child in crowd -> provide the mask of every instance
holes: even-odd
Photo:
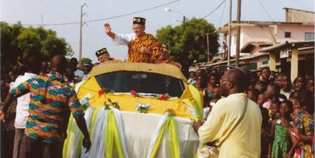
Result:
[[[293,144],[293,145],[290,151],[290,155],[294,158],[313,158],[312,146],[313,142],[314,122],[312,115],[311,115],[305,110],[304,109],[300,102],[299,98],[293,97],[291,97],[291,99],[293,107],[293,112],[291,116],[292,118],[292,123],[291,123],[293,127],[290,133],[291,133],[291,137]]]
[[[221,90],[219,85],[215,85],[213,88],[212,93],[213,94],[210,100],[209,104],[211,108],[215,105],[215,104],[221,97]]]
[[[289,130],[290,114],[290,105],[288,102],[284,102],[280,103],[279,101],[275,100],[271,102],[272,108],[276,108],[278,112],[279,116],[279,118],[274,119],[272,122],[272,128],[271,128],[274,133],[274,139],[272,145],[272,158],[286,158],[288,155],[290,148],[290,134]]]
[[[276,119],[272,121],[272,129],[274,133],[274,138],[272,146],[272,158],[286,158],[288,155],[290,148],[290,136],[289,132],[290,112],[290,103],[286,101],[280,103],[277,101],[272,101],[272,105],[278,107],[279,107],[279,118]]]
[[[210,96],[212,97],[208,97],[206,101],[206,105],[207,104],[205,108],[204,109],[204,117],[207,118],[207,117],[210,112],[212,108],[221,97],[221,90],[219,85],[217,84],[213,86],[212,87],[212,88],[210,92],[207,93],[212,95]]]
[[[279,102],[277,98],[273,98],[270,102],[270,106],[268,112],[269,110],[269,118],[271,119],[269,119],[271,123],[276,120],[279,119]]]
[[[272,136],[270,130],[270,125],[271,127],[269,120],[269,113],[267,109],[262,106],[263,104],[266,100],[265,95],[261,93],[262,94],[258,94],[257,99],[257,103],[259,106],[261,111],[262,117],[262,122],[261,139],[261,158],[267,158],[269,154],[270,152],[271,154],[271,146]]]

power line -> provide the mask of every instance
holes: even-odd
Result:
[[[206,18],[212,14],[223,5],[226,1],[227,0],[223,0],[215,7],[217,8],[215,8],[208,13],[204,16],[201,18]]]
[[[136,14],[149,11],[166,6],[180,1],[182,0],[174,0],[169,2],[157,5],[152,7],[139,10],[134,11],[127,13],[122,14],[109,17],[100,18],[87,20],[86,19],[85,23],[90,23],[102,21],[106,20],[110,20],[124,17],[134,15],[132,14]],[[81,23],[79,22],[63,22],[65,23],[60,23],[42,24],[23,24],[26,25],[33,25],[50,26],[55,26],[72,25],[76,25]]]
[[[273,21],[273,19],[271,15],[270,15],[268,11],[260,0],[256,0],[258,1],[260,5],[263,9],[269,18]]]
[[[32,26],[36,25],[43,26],[56,26],[71,25],[76,25],[81,23],[79,22],[66,22],[62,23],[58,23],[44,24],[25,24],[21,23],[24,25]]]
[[[219,25],[221,26],[223,21],[224,21],[223,15],[225,14],[225,11],[227,7],[226,8],[227,4],[226,6],[226,2],[225,0],[224,6],[222,10],[221,14],[219,18],[220,18],[219,21],[220,19]]]
[[[268,10],[264,7],[263,3],[259,0],[258,1],[260,5],[264,10],[265,12],[268,16],[268,17],[271,21],[275,21],[271,15],[269,14]],[[280,30],[284,32],[286,31],[284,29],[280,27],[281,28],[277,28]],[[271,35],[274,37],[274,34]],[[273,39],[275,40],[277,39]],[[270,31],[270,30],[269,29],[269,31]],[[275,42],[276,42],[277,41],[275,41]]]
[[[165,3],[159,5],[144,9],[140,10],[127,13],[119,15],[106,18],[102,18],[90,20],[85,21],[87,22],[96,22],[100,21],[109,20],[113,19],[120,18],[128,16],[135,14],[136,14],[152,10],[159,8],[175,3],[179,2],[181,0],[176,0],[172,1]]]

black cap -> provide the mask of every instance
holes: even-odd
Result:
[[[96,53],[95,53],[97,57],[104,54],[109,54],[106,48],[102,48],[102,49],[96,51]]]
[[[133,17],[133,24],[138,24],[145,25],[145,23],[146,19],[141,17]]]

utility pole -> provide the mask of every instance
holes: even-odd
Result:
[[[185,28],[186,20],[186,16],[183,16],[183,29],[185,33]]]
[[[83,11],[84,6],[86,6],[86,3],[83,3],[80,8],[80,37],[79,41],[80,39],[79,44],[79,60],[81,60],[82,56],[82,39],[83,27],[84,23],[83,22],[83,17],[85,14]]]
[[[240,27],[241,23],[240,25],[241,21],[241,0],[237,0],[237,31],[236,46],[236,67],[239,67],[240,50],[240,35],[241,25]]]
[[[209,38],[209,33],[206,33],[207,43],[207,51],[208,59],[207,57],[208,60],[206,61],[210,62],[210,51]]]
[[[232,0],[230,0],[229,3],[229,29],[228,33],[229,31],[228,46],[228,61],[227,65],[228,69],[230,68],[230,64],[231,50],[231,39],[232,33],[231,35],[232,25],[231,27],[232,23]]]

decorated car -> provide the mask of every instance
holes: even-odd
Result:
[[[122,158],[153,158],[157,157],[164,158],[194,157],[198,146],[198,137],[192,127],[193,120],[200,120],[202,117],[202,107],[203,101],[199,91],[193,86],[188,84],[180,69],[173,65],[167,64],[132,63],[120,62],[108,62],[95,66],[91,71],[87,79],[77,85],[76,90],[81,103],[86,108],[85,117],[91,137],[92,145],[89,152],[85,152],[82,146],[82,136],[73,118],[70,116],[67,132],[67,138],[64,145],[63,158],[91,157],[89,158],[111,158],[115,157]]]

